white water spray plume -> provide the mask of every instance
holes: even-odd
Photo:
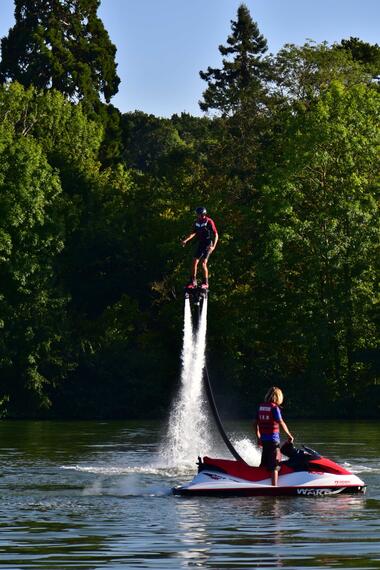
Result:
[[[190,304],[190,300],[185,298],[184,317],[183,344],[181,359],[182,363],[180,391],[170,414],[168,432],[160,454],[164,458],[167,464],[180,470],[189,467],[193,467],[198,456],[207,454],[210,449],[209,425],[205,407],[202,387],[205,362],[207,319],[207,299],[204,300],[197,330],[194,336]]]

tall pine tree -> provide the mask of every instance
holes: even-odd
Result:
[[[260,32],[256,23],[252,20],[249,10],[245,4],[241,4],[238,9],[236,21],[231,21],[232,32],[227,39],[228,46],[219,45],[219,51],[224,58],[222,61],[223,65],[222,69],[208,67],[206,72],[200,71],[201,78],[207,82],[208,86],[203,95],[203,100],[199,103],[202,110],[207,111],[214,109],[218,111],[223,115],[230,115],[240,108],[246,97],[250,98],[262,90],[263,80],[266,74],[266,65],[263,59],[263,55],[267,50],[267,41]]]
[[[115,54],[116,49],[97,14],[100,0],[15,0],[15,25],[9,30],[9,34],[1,40],[2,58],[0,65],[0,81],[4,83],[9,81],[16,80],[27,87],[31,85],[41,88],[54,88],[60,91],[71,100],[83,100],[93,106],[103,97],[107,103],[118,90],[119,79],[116,72]]]

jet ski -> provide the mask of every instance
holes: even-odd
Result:
[[[280,449],[289,459],[281,461],[277,486],[271,486],[271,473],[266,468],[250,466],[243,460],[215,459],[208,457],[198,458],[198,473],[190,483],[173,488],[174,495],[193,496],[274,496],[284,495],[307,496],[319,496],[334,495],[346,493],[365,493],[366,485],[360,478],[328,458],[323,457],[317,452],[305,446],[301,449],[296,449],[292,444],[286,443]]]
[[[234,447],[225,431],[218,412],[206,363],[204,367],[204,378],[207,397],[218,430],[223,440],[234,459],[216,459],[208,457],[198,458],[198,472],[191,482],[172,488],[173,495],[194,496],[198,495],[209,496],[266,496],[282,495],[315,496],[334,495],[344,493],[365,493],[366,485],[360,478],[328,458],[323,457],[317,452],[305,446],[298,450],[292,443],[287,442],[281,447],[281,451],[288,459],[281,461],[277,486],[271,486],[271,472],[264,467],[251,466],[242,458]],[[207,297],[207,290],[189,285],[185,289],[185,297],[197,307],[198,321],[203,307],[203,302]]]

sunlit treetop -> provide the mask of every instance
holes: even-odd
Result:
[[[15,24],[9,31],[8,35],[1,40],[2,59],[0,65],[0,81],[4,83],[15,80],[26,86],[33,85],[42,89],[54,88],[62,92],[71,100],[85,100],[91,103],[103,98],[107,102],[117,93],[120,80],[116,72],[115,54],[117,49],[112,43],[97,13],[100,4],[99,0],[15,0]]]

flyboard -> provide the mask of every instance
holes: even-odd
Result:
[[[281,462],[277,486],[271,486],[271,473],[264,467],[258,467],[250,466],[239,454],[234,447],[225,431],[217,409],[206,361],[205,363],[204,376],[206,392],[210,407],[219,432],[223,440],[234,459],[221,459],[206,457],[198,457],[198,472],[191,482],[174,487],[172,491],[174,495],[191,496],[199,495],[208,496],[268,496],[281,495],[310,496],[336,495],[343,493],[365,493],[366,485],[360,478],[335,462],[322,456],[317,452],[305,446],[301,449],[297,449],[291,444],[284,444],[280,451],[289,458]],[[208,298],[209,292],[207,288],[188,286],[185,290],[185,298],[189,300],[198,319],[201,313],[204,301]]]
[[[199,320],[199,318],[203,302],[208,296],[208,287],[202,286],[196,286],[189,283],[185,288],[184,292],[185,299],[190,299],[191,305],[196,308],[196,312]]]

